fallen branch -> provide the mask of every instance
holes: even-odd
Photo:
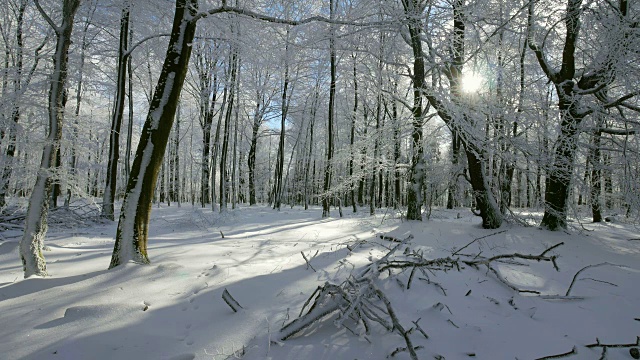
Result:
[[[603,262],[598,264],[585,266],[576,273],[573,278],[565,294],[565,296],[569,296],[572,289],[576,281],[579,274],[588,269],[591,268],[599,267],[609,265],[607,266],[624,267],[621,265],[619,265],[607,262]]]
[[[317,272],[315,268],[311,265],[309,261],[305,255],[303,251],[301,251],[302,256],[305,261],[307,266],[306,269],[312,268],[311,269],[315,272]]]
[[[389,235],[382,234],[378,236],[381,238],[379,239],[386,240],[392,242],[402,243],[407,241],[408,240],[413,238],[413,236],[414,235],[410,234],[404,239],[402,239]]]
[[[226,288],[225,288],[222,295],[222,298],[227,304],[234,312],[234,313],[238,311],[239,308],[243,308],[231,295]]]
[[[486,235],[475,239],[470,242],[461,248],[455,251],[452,255],[453,256],[457,255],[458,253],[466,248],[475,242],[482,239],[493,236],[499,234],[504,233],[508,230],[505,230],[501,231]]]
[[[412,322],[415,326],[418,331],[426,338],[424,339],[429,339],[429,337],[426,333],[420,326],[419,324],[418,324],[421,319],[422,318],[418,318],[416,321],[412,321]]]
[[[535,359],[537,360],[541,360],[554,359],[566,357],[568,356],[577,354],[577,348],[574,346],[571,351],[560,354],[546,356]]]
[[[417,269],[425,276],[417,278],[439,288],[446,297],[446,291],[440,284],[430,281],[428,273],[433,274],[437,271],[462,270],[461,263],[475,267],[484,265],[494,272],[497,278],[516,291],[538,293],[532,290],[520,290],[506,281],[492,265],[496,262],[503,262],[515,259],[552,262],[557,270],[556,256],[547,254],[564,243],[560,243],[546,249],[538,255],[524,254],[519,253],[498,255],[488,258],[477,255],[465,261],[451,257],[432,259],[425,258],[421,252],[413,250],[405,245],[413,236],[409,235],[391,248],[380,258],[355,271],[346,280],[339,284],[326,283],[316,289],[304,303],[298,317],[282,327],[278,336],[280,340],[286,340],[301,333],[309,327],[320,325],[330,317],[336,317],[332,322],[337,328],[344,328],[358,336],[368,335],[376,322],[387,331],[399,334],[404,340],[405,344],[396,348],[394,355],[400,352],[407,351],[411,359],[417,359],[416,351],[421,346],[414,346],[411,339],[412,331],[416,330],[428,339],[427,333],[418,324],[419,319],[412,322],[414,326],[407,330],[400,322],[390,300],[378,286],[382,278],[397,282],[405,289],[405,281],[399,282],[397,275],[404,272],[409,278],[406,284],[406,289],[410,288]],[[311,267],[309,258],[301,251],[304,261]],[[451,325],[458,328],[458,325],[449,319]],[[353,328],[351,321],[357,325]],[[451,309],[447,308],[451,314]]]
[[[546,249],[539,255],[523,254],[518,253],[497,255],[489,258],[484,258],[476,256],[473,260],[463,260],[462,262],[467,265],[477,268],[480,264],[486,266],[488,270],[494,273],[497,279],[513,290],[522,293],[527,293],[540,294],[540,292],[533,290],[525,290],[517,288],[500,275],[500,273],[490,264],[495,261],[503,261],[506,259],[520,259],[540,261],[547,261],[551,262],[556,270],[559,271],[556,261],[556,256],[545,256],[548,252],[564,244],[564,241],[557,244]]]
[[[637,336],[636,339],[635,343],[619,344],[601,344],[598,338],[596,338],[596,343],[592,344],[584,345],[588,348],[600,347],[607,348],[624,348],[635,347],[640,346],[640,336]]]
[[[385,305],[387,309],[388,314],[392,320],[393,325],[404,339],[406,343],[407,347],[406,348],[412,360],[418,360],[418,358],[411,340],[408,331],[406,331],[399,321],[392,307],[390,302],[383,292],[372,284],[371,285],[374,290],[376,295],[382,300]]]

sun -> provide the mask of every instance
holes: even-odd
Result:
[[[473,72],[464,73],[462,77],[462,92],[470,94],[476,93],[480,90],[484,83],[484,78],[478,74]]]

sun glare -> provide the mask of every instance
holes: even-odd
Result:
[[[467,73],[463,74],[462,81],[462,88],[463,92],[468,93],[477,93],[483,85],[484,79],[479,75],[475,73],[471,72],[472,73]]]

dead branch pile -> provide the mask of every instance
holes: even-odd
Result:
[[[423,256],[422,252],[413,250],[407,245],[413,236],[409,235],[386,253],[383,257],[370,263],[358,272],[353,273],[341,284],[326,283],[315,290],[304,304],[298,317],[280,329],[279,339],[285,340],[300,334],[305,330],[313,326],[318,326],[328,317],[335,316],[334,323],[338,328],[344,328],[354,334],[367,340],[374,326],[378,326],[389,332],[395,332],[403,338],[406,346],[397,348],[391,355],[405,351],[409,353],[411,359],[418,359],[416,352],[422,346],[414,346],[410,335],[415,332],[420,333],[424,338],[428,338],[427,333],[418,325],[418,321],[413,321],[413,325],[407,329],[398,319],[390,300],[378,286],[383,274],[394,277],[399,281],[397,274],[408,272],[408,281],[405,287],[409,290],[416,271],[422,273],[428,282],[445,292],[440,285],[429,280],[428,272],[456,270],[460,271],[465,265],[476,268],[484,266],[497,276],[499,280],[516,291],[535,293],[535,291],[518,289],[503,278],[493,266],[495,263],[508,261],[512,264],[515,259],[551,262],[557,270],[556,257],[546,255],[553,249],[557,248],[561,243],[548,248],[539,255],[522,254],[516,253],[499,255],[487,258],[476,255],[470,259],[455,257],[428,259]]]
[[[73,228],[86,226],[103,221],[100,215],[100,207],[94,203],[78,202],[80,203],[73,203],[68,206],[61,206],[49,209],[48,214],[48,224],[68,228]],[[13,209],[13,211],[6,211],[0,215],[0,230],[18,230],[22,231],[26,215],[26,209]]]

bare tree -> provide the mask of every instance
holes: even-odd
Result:
[[[327,152],[325,169],[323,190],[324,192],[322,217],[329,217],[330,213],[330,197],[328,193],[331,187],[332,171],[333,171],[332,164],[334,149],[334,128],[336,79],[336,68],[335,31],[332,23],[330,27],[329,43],[330,59],[330,83],[329,96],[328,117],[327,140]],[[330,19],[335,20],[335,0],[330,0]]]
[[[176,0],[175,14],[170,38],[164,62],[143,128],[140,140],[133,163],[124,198],[116,235],[116,239],[110,265],[110,268],[132,261],[139,263],[149,263],[147,252],[148,226],[154,190],[178,104],[191,53],[191,46],[195,33],[196,23],[193,19],[198,9],[197,0]]]
[[[47,230],[48,200],[52,182],[51,169],[55,166],[62,133],[62,129],[64,117],[64,93],[67,76],[68,50],[71,43],[71,36],[75,14],[80,4],[80,0],[64,0],[62,6],[62,17],[61,24],[57,26],[41,6],[39,0],[35,0],[35,5],[42,16],[54,30],[57,39],[50,84],[48,104],[49,132],[43,150],[40,166],[36,180],[30,199],[26,217],[24,234],[20,243],[20,256],[22,261],[25,278],[35,275],[42,276],[47,276],[46,264],[43,253],[44,240]]]
[[[554,66],[549,59],[544,41],[540,44],[536,38],[537,31],[535,22],[534,1],[530,2],[528,9],[529,47],[534,53],[540,67],[548,79],[555,87],[560,115],[560,129],[555,146],[553,163],[548,173],[545,195],[545,212],[540,226],[552,230],[567,228],[567,211],[570,193],[570,185],[573,175],[575,155],[578,147],[578,137],[581,131],[580,126],[586,117],[596,112],[620,106],[630,107],[626,102],[639,94],[634,88],[625,93],[621,93],[614,99],[609,98],[606,90],[617,78],[616,74],[623,69],[619,60],[627,50],[627,40],[630,28],[636,26],[626,18],[628,6],[627,0],[620,0],[617,9],[613,7],[617,24],[611,30],[608,38],[600,50],[602,54],[591,54],[591,63],[584,65],[584,69],[579,69],[583,57],[577,52],[581,51],[578,45],[581,34],[581,19],[586,9],[582,4],[582,0],[567,0],[564,15],[565,33],[561,43],[562,52],[560,56],[561,63],[559,67]]]
[[[106,180],[102,206],[102,216],[114,221],[114,206],[117,178],[120,147],[119,143],[121,127],[125,102],[125,97],[127,70],[127,48],[129,45],[129,27],[130,11],[132,3],[130,0],[124,0],[122,7],[122,12],[120,26],[120,35],[116,90],[116,97],[111,126],[109,148],[109,154],[107,166]]]

